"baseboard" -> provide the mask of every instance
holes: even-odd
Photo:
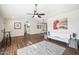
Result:
[[[12,36],[12,38],[23,37],[25,36],[23,35],[19,35],[21,36]],[[35,33],[37,34],[29,34],[32,35],[42,35],[42,33],[37,33],[39,34]]]

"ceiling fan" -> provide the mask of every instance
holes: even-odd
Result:
[[[32,13],[28,13],[28,15],[32,15],[33,15],[32,18],[36,17],[41,18],[41,16],[46,15],[43,13],[38,13],[37,8],[37,4],[35,4],[35,9],[33,13],[33,14]]]

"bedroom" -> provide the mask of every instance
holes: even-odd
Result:
[[[79,19],[79,4],[37,4],[37,7],[35,7],[36,6],[36,4],[0,4],[0,41],[1,42],[0,45],[2,45],[0,51],[1,53],[0,54],[4,54],[4,55],[9,54],[9,55],[17,55],[17,54],[20,54],[21,55],[21,54],[25,54],[25,55],[32,54],[32,52],[37,55],[41,54],[42,55],[43,54],[44,55],[44,54],[50,55],[51,54],[51,55],[54,55],[55,54],[55,55],[79,55],[78,43],[77,42],[78,42],[78,39],[79,39],[78,37],[79,37],[79,28],[78,28],[78,25],[79,25],[78,21],[79,22],[78,18]],[[74,41],[72,40],[71,44],[69,43],[69,40],[71,37],[70,37],[70,33],[73,36],[72,34],[75,33],[76,34],[76,41]],[[27,53],[28,51],[25,50],[25,49],[28,49],[28,50],[34,48],[36,49],[36,52],[33,52],[34,50],[32,52]],[[42,51],[41,46],[43,43],[46,45],[44,46],[45,48],[42,48],[46,50],[45,52],[39,52],[39,51]],[[40,16],[38,17],[38,13],[42,13],[46,15],[41,15],[41,19]],[[55,46],[55,48],[50,48],[51,45],[50,43],[52,43],[53,46]],[[47,48],[50,48],[50,50],[51,52],[48,51],[48,50],[45,49],[46,47],[45,46],[47,46]],[[18,52],[20,49],[22,50],[23,48],[24,50],[22,52]],[[54,51],[55,53],[52,52],[51,49],[53,49],[56,50],[56,51]],[[40,46],[39,49],[37,48],[39,46],[39,44],[41,44]],[[5,36],[6,39],[3,40],[4,37]],[[25,48],[25,47],[30,47],[30,48]],[[56,24],[53,23],[56,21]],[[2,35],[6,33],[6,35]],[[31,13],[32,15],[29,15]],[[63,25],[63,23],[66,25]],[[35,10],[37,11],[35,12]],[[33,13],[35,13],[34,15]],[[58,50],[56,50],[58,48]],[[47,53],[46,51],[48,51]],[[58,54],[59,52],[60,54]],[[37,8],[37,9],[34,9]],[[64,22],[62,23],[62,22]],[[74,43],[72,44],[72,43]],[[54,45],[54,44],[56,44]],[[50,45],[48,46],[48,45]],[[33,46],[31,47],[31,46]],[[74,51],[72,52],[72,51]],[[34,17],[33,17],[34,16]],[[37,16],[37,17],[36,16]],[[77,41],[77,42],[76,41]],[[10,44],[11,43],[11,44]],[[41,44],[42,43],[42,44]],[[76,44],[77,43],[77,44]],[[24,48],[25,48],[25,49]],[[60,51],[61,50],[61,51]],[[56,52],[57,51],[57,52]],[[23,53],[22,53],[23,52]],[[26,52],[26,53],[25,53]]]

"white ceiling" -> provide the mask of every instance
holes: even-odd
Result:
[[[0,13],[2,16],[6,16],[13,17],[11,16],[20,17],[31,17],[31,15],[27,15],[27,13],[33,13],[34,8],[34,4],[1,4],[0,7]],[[45,17],[50,18],[48,17],[54,16],[58,14],[69,12],[74,10],[79,9],[79,5],[77,4],[38,4],[38,12],[41,13],[45,13],[46,14]]]

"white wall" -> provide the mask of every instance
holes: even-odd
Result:
[[[0,16],[0,43],[2,41],[3,35],[1,31],[4,29],[4,21]]]
[[[31,18],[6,18],[5,21],[5,27],[7,31],[11,31],[11,35],[14,36],[23,36],[24,34],[24,24],[27,22],[25,21],[29,21],[30,25],[30,31],[29,30],[28,28],[28,33],[29,31],[31,35],[32,34],[37,34],[42,33],[42,29],[37,29],[37,26],[36,26],[39,21],[39,19],[34,19],[30,17]],[[21,29],[14,29],[14,22],[21,22]]]
[[[26,21],[29,20],[31,24],[31,31],[30,29],[31,34],[35,34],[41,32],[41,30],[39,30],[36,28],[36,24],[37,22],[32,20],[35,20],[31,18],[31,15],[27,15],[27,13],[33,13],[33,12],[35,8],[33,7],[36,7],[32,4],[2,4],[1,6],[0,4],[2,15],[4,18],[5,16],[9,19],[5,19],[5,26],[7,30],[11,31],[12,36],[19,36],[23,35],[24,31],[24,27],[23,29],[24,26],[23,26]],[[50,19],[47,21],[50,21],[47,23],[49,23],[48,27],[49,31],[53,32],[51,31],[53,31],[52,25],[53,27],[52,23],[54,23],[52,21],[55,17],[54,16],[57,15],[55,16],[59,18],[63,18],[61,17],[67,16],[69,20],[67,20],[71,23],[67,24],[70,26],[69,27],[69,29],[67,30],[58,30],[58,32],[63,32],[61,33],[65,32],[68,33],[66,32],[71,31],[71,28],[73,32],[74,30],[77,31],[79,30],[76,30],[72,27],[76,25],[75,24],[73,25],[69,25],[70,24],[74,23],[74,20],[77,18],[75,17],[79,18],[75,15],[78,14],[75,10],[73,13],[73,10],[79,9],[79,5],[77,4],[38,4],[38,12],[41,13],[45,13],[46,14],[45,17]],[[22,28],[19,30],[14,30],[14,22],[22,22]],[[53,16],[54,17],[49,18],[51,17],[49,16]],[[69,19],[73,19],[73,21],[72,20]],[[14,15],[14,19],[13,17]],[[70,22],[72,21],[72,23]],[[65,12],[67,13],[64,13]],[[61,14],[63,15],[60,15]],[[77,23],[76,24],[77,26]]]
[[[53,32],[54,33],[55,32],[56,33],[60,33],[69,34],[75,32],[75,33],[79,33],[79,9],[77,10],[71,11],[66,13],[60,14],[59,14],[56,16],[52,17],[46,21],[49,21],[47,22],[48,24],[48,31],[50,31],[51,36]],[[56,18],[60,20],[62,18],[63,18],[66,17],[68,18],[68,30],[64,29],[53,30],[53,22],[55,18],[56,20]]]

